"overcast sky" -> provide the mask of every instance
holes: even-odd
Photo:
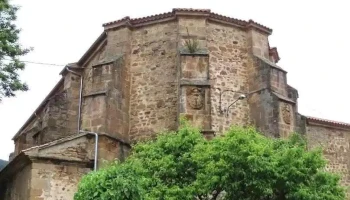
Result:
[[[350,17],[349,6],[345,0],[315,1],[296,0],[292,1],[270,0],[244,0],[239,1],[217,0],[177,0],[173,1],[143,0],[123,1],[109,0],[12,0],[13,3],[21,6],[18,16],[18,25],[22,28],[21,41],[23,45],[33,47],[34,51],[22,58],[23,60],[64,65],[71,62],[76,62],[85,52],[103,30],[102,23],[119,19],[125,16],[140,17],[171,11],[172,8],[204,8],[220,14],[245,20],[252,19],[273,29],[273,33],[269,38],[271,48],[277,46],[281,59],[278,65],[288,71],[288,83],[299,90],[299,110],[301,114],[336,120],[350,123],[350,97],[349,93],[350,79],[349,58],[350,38]],[[16,98],[4,99],[0,106],[0,159],[8,159],[9,153],[13,151],[13,136],[34,111],[60,78],[59,73],[63,66],[55,66],[28,64],[21,76],[29,85],[30,91],[23,93],[18,93]]]

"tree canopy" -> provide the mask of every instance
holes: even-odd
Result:
[[[277,139],[267,138],[252,128],[233,127],[226,133],[211,140],[206,140],[197,129],[185,124],[177,132],[163,133],[158,136],[156,140],[139,143],[134,146],[131,155],[123,162],[114,162],[104,168],[83,177],[74,198],[76,200],[149,200],[153,199],[166,200],[207,200],[211,199],[264,200],[338,200],[346,198],[344,190],[339,184],[339,176],[326,172],[324,168],[326,163],[320,149],[307,150],[307,144],[300,135],[294,134],[288,139]]]
[[[19,57],[24,55],[28,53],[30,49],[24,48],[19,44],[19,35],[20,31],[14,23],[16,19],[16,14],[18,7],[11,5],[8,0],[0,0],[0,102],[3,97],[10,97],[15,96],[15,91],[24,91],[28,90],[28,86],[20,80],[18,72],[24,69],[25,64],[19,60]]]

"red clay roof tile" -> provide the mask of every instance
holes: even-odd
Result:
[[[187,12],[188,14],[195,13],[200,13],[207,14],[209,19],[212,19],[218,21],[228,22],[236,25],[241,26],[244,28],[254,27],[263,31],[269,34],[271,34],[272,31],[273,30],[256,22],[252,20],[246,21],[221,15],[214,13],[209,9],[203,9],[181,8],[175,8],[171,11],[173,12],[168,12],[160,14],[153,15],[140,18],[135,18],[133,19],[129,17],[125,17],[119,20],[114,21],[103,24],[104,27],[119,23],[126,22],[128,22],[130,26],[136,25],[140,25],[143,23],[150,22],[162,19],[171,18],[176,16],[178,12]]]
[[[306,117],[308,123],[315,123],[322,124],[330,126],[338,127],[343,128],[350,128],[350,124],[348,123],[347,123],[336,121],[324,119],[312,117]]]

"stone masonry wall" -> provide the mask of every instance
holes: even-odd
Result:
[[[41,121],[42,125],[42,131],[37,133],[34,137],[36,144],[43,144],[54,140],[59,139],[65,136],[70,132],[67,127],[69,127],[68,108],[68,100],[66,92],[62,92],[55,95],[48,103],[44,110]]]
[[[73,199],[74,194],[77,190],[78,184],[82,176],[90,171],[90,169],[85,167],[74,164],[64,163],[59,164],[47,163],[33,163],[31,171],[32,176],[30,184],[31,184],[30,197],[24,198],[20,200],[30,199],[41,200],[69,200]]]
[[[231,90],[243,93],[248,92],[248,79],[247,75],[248,55],[246,32],[232,27],[230,27],[211,23],[207,23],[207,42],[209,53],[210,53],[209,60],[210,65],[209,72],[210,79],[213,84],[211,89],[212,97],[211,95],[212,111],[212,130],[221,132],[227,130],[232,125],[247,125],[249,122],[249,107],[246,100],[236,102],[230,109],[228,118],[226,115],[219,112],[219,103],[220,91]],[[240,93],[227,92],[222,95],[222,107],[225,108],[239,97]]]
[[[64,89],[66,93],[67,97],[67,119],[66,117],[67,122],[66,126],[66,130],[60,132],[61,135],[62,133],[62,136],[65,136],[77,134],[78,114],[79,103],[80,89],[80,83],[81,79],[80,76],[70,73],[68,73],[64,78]]]
[[[120,28],[122,29],[113,30],[109,31],[107,35],[106,56],[107,61],[113,60],[112,81],[109,85],[107,99],[107,107],[106,132],[111,135],[115,137],[119,138],[125,141],[129,141],[129,132],[130,126],[129,122],[130,98],[130,75],[131,31],[127,28]]]
[[[177,43],[177,23],[173,22],[169,22],[165,24],[158,24],[134,30],[132,33],[131,50],[131,60],[130,67],[131,79],[130,102],[130,136],[131,140],[137,139],[142,139],[150,136],[154,133],[167,129],[175,129],[177,122],[177,69],[176,65]]]
[[[74,102],[76,99],[68,97],[68,91],[63,89],[62,87],[54,94],[48,99],[46,104],[40,112],[36,113],[37,117],[22,131],[20,136],[15,140],[15,153],[16,155],[21,151],[28,148],[46,143],[66,136],[72,133],[72,128],[76,128],[76,119],[71,119],[71,122],[69,117],[76,117],[76,111],[70,109],[71,102]]]
[[[125,141],[129,141],[129,135],[128,137],[129,127],[129,92],[130,94],[129,73],[128,66],[126,66],[126,58],[129,56],[123,56],[114,61],[113,66],[112,74],[112,79],[108,87],[109,88],[107,98],[106,129],[106,133],[108,133],[115,137],[116,137]]]
[[[308,144],[310,148],[320,147],[323,149],[323,153],[328,162],[326,169],[328,171],[340,174],[342,177],[341,181],[342,185],[348,187],[350,184],[350,142],[349,144],[350,138],[350,130],[345,130],[328,127],[325,127],[317,125],[308,125],[306,129],[306,133]],[[350,189],[348,189],[348,194],[350,194]]]
[[[81,130],[92,131],[98,131],[100,132],[105,131],[106,109],[106,103],[107,87],[108,83],[111,79],[110,74],[111,68],[111,64],[105,65],[100,65],[94,66],[94,64],[105,61],[105,44],[96,54],[92,56],[91,60],[85,66],[83,77],[83,98],[82,103],[81,126]]]
[[[179,64],[179,74],[180,78],[179,89],[179,116],[183,115],[196,127],[200,128],[204,134],[211,137],[213,136],[211,128],[211,106],[210,95],[209,72],[209,56],[206,54],[197,54],[199,55],[191,54],[181,54]]]
[[[3,188],[4,185],[0,186],[1,190],[0,191],[0,199],[3,200],[27,200],[30,194],[31,180],[31,166],[29,165],[17,172],[17,173],[14,177],[13,176],[11,181],[6,183],[6,188]]]
[[[130,48],[129,29],[120,29],[116,30],[108,31],[108,42],[100,47],[94,54],[88,63],[85,64],[84,75],[83,100],[82,117],[82,125],[81,129],[103,133],[106,133],[114,137],[127,141],[129,140],[129,109],[130,77],[129,72]]]
[[[279,136],[285,138],[289,137],[292,132],[293,134],[296,130],[296,126],[297,126],[296,122],[297,122],[296,118],[297,116],[296,115],[297,113],[295,109],[295,104],[293,104],[293,103],[281,100],[279,100],[279,104],[278,108],[279,116],[278,123],[279,121]]]
[[[220,134],[233,125],[247,126],[254,125],[267,136],[276,137],[286,137],[295,130],[303,130],[306,134],[311,148],[321,145],[328,160],[327,170],[341,173],[343,185],[350,186],[349,165],[350,131],[315,125],[304,126],[306,122],[297,112],[297,91],[287,84],[286,72],[277,66],[269,53],[268,33],[259,32],[253,25],[242,29],[231,25],[228,19],[219,24],[220,19],[211,19],[207,16],[188,15],[178,12],[174,19],[144,26],[134,26],[135,21],[130,21],[132,28],[128,27],[128,23],[120,27],[109,26],[105,30],[106,37],[85,62],[78,67],[83,67],[83,99],[81,121],[81,129],[100,133],[98,148],[98,166],[103,168],[105,161],[126,158],[130,148],[128,143],[148,138],[164,130],[175,130],[178,126],[178,117],[183,114],[204,132]],[[88,140],[82,139],[70,141],[60,146],[54,145],[37,150],[39,156],[47,161],[36,161],[32,164],[20,171],[7,186],[9,191],[4,200],[24,200],[28,197],[39,200],[59,200],[72,199],[78,183],[83,174],[89,172],[94,155],[94,136],[87,136]],[[64,76],[64,84],[48,100],[37,117],[22,131],[22,135],[15,140],[15,155],[24,149],[77,133],[80,77],[68,72]],[[199,43],[199,50],[196,55],[184,51],[184,42],[189,39],[196,39]],[[247,94],[247,98],[236,102],[226,113],[228,106],[237,99],[241,93]],[[47,159],[56,160],[50,163]]]
[[[208,38],[207,31],[207,22],[205,18],[187,17],[189,16],[183,17],[185,16],[179,16],[178,19],[178,40],[179,40],[177,45],[178,49],[184,50],[184,45],[186,40],[191,39],[196,39],[198,42],[198,48],[202,50],[206,50],[207,48],[207,36]]]
[[[128,156],[130,148],[130,146],[117,140],[111,138],[106,136],[101,136],[99,137],[98,156],[98,168],[104,167],[105,165],[117,160],[122,161]]]
[[[271,89],[279,94],[284,95],[282,96],[287,96],[287,87],[286,72],[283,71],[275,68],[271,68],[270,83],[271,81]]]
[[[252,54],[261,58],[267,59],[268,60],[270,59],[269,52],[269,45],[268,38],[266,34],[263,34],[253,29],[247,32],[247,37],[249,41],[250,44],[249,45],[251,49]]]
[[[100,65],[91,67],[91,72],[86,78],[87,80],[84,86],[85,89],[83,97],[82,114],[82,129],[85,130],[97,132],[106,132],[106,125],[107,103],[108,86],[110,83],[112,78],[111,76],[111,72],[113,69],[113,64],[108,64],[106,65]]]
[[[279,131],[278,133],[279,128],[278,123],[278,114],[279,116],[278,104],[275,104],[279,101],[278,100],[275,96],[273,96],[269,90],[265,89],[264,89],[249,96],[249,99],[248,99],[251,111],[250,116],[252,120],[253,125],[256,126],[259,131],[270,137],[279,137]]]

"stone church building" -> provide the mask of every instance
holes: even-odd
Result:
[[[62,78],[14,136],[15,150],[10,156],[10,162],[0,173],[0,200],[72,200],[79,181],[83,175],[104,165],[105,161],[125,158],[134,142],[152,137],[158,132],[165,130],[176,130],[179,123],[179,117],[184,116],[201,129],[204,136],[210,138],[225,131],[232,125],[248,126],[253,125],[266,135],[272,137],[287,137],[290,132],[300,132],[308,138],[310,148],[321,145],[329,162],[326,170],[342,173],[342,184],[349,185],[350,153],[350,124],[304,116],[298,113],[298,91],[287,83],[287,72],[277,64],[280,58],[276,47],[270,47],[268,39],[273,30],[251,20],[243,21],[213,13],[209,10],[193,9],[174,9],[170,12],[136,19],[128,17],[102,25],[105,29],[84,55],[75,63],[68,64],[61,72]],[[186,41],[198,44],[198,50],[193,52],[185,45]]]

